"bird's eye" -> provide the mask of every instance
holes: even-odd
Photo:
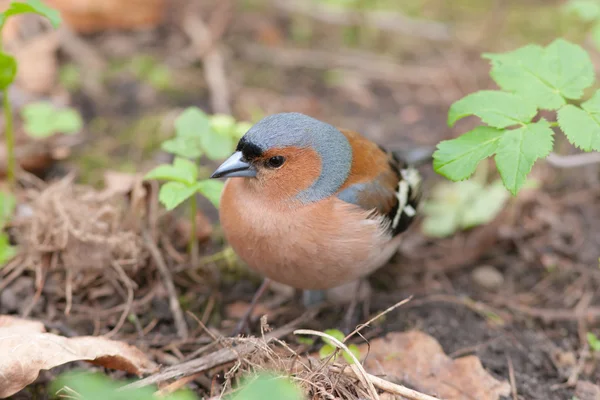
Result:
[[[285,158],[282,156],[276,156],[269,158],[266,162],[266,166],[270,168],[277,168],[281,167],[284,163],[285,162]]]

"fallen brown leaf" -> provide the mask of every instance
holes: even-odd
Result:
[[[597,385],[590,382],[586,381],[579,380],[576,385],[575,392],[576,397],[581,400],[600,400],[600,386]]]
[[[45,0],[49,5],[59,10],[66,23],[77,32],[89,33],[112,29],[125,29],[152,28],[162,21],[168,2],[164,0],[130,0],[126,1],[118,0]]]
[[[116,369],[139,375],[151,373],[157,370],[156,364],[148,359],[144,353],[135,347],[122,342],[114,341],[99,337],[88,336],[68,338],[46,332],[43,325],[39,322],[8,316],[0,316],[0,378],[0,398],[5,398],[14,394],[36,380],[41,370],[47,370],[66,363],[76,361],[87,361],[107,368]]]
[[[365,367],[367,371],[375,375],[385,375],[384,378],[404,383],[419,391],[427,393],[448,400],[496,400],[501,396],[509,396],[511,389],[509,383],[505,381],[498,381],[486,372],[479,359],[474,356],[462,357],[454,360],[447,356],[438,342],[432,337],[420,331],[390,333],[382,338],[372,340],[369,348],[366,344],[359,346],[362,354],[369,354],[365,362]]]

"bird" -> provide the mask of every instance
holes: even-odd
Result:
[[[252,269],[270,280],[304,290],[305,306],[322,300],[325,291],[363,278],[387,263],[397,251],[405,232],[415,219],[422,194],[422,177],[418,170],[397,155],[356,132],[338,127],[298,112],[271,114],[257,122],[241,137],[233,154],[214,171],[210,178],[227,178],[220,198],[219,217],[225,239],[240,259]]]

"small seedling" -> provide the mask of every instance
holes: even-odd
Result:
[[[333,354],[337,349],[337,345],[329,339],[324,337],[323,339],[326,344],[319,350],[319,355],[321,359],[327,358]],[[333,337],[339,341],[343,343],[344,339],[344,334],[340,331],[336,329],[329,329],[323,332],[328,335]],[[358,359],[360,356],[360,351],[355,344],[351,344],[347,346],[350,352]],[[350,364],[355,363],[351,356],[344,351],[342,351],[342,355],[346,361]]]
[[[586,335],[588,343],[593,352],[600,352],[600,340],[595,334],[591,332],[587,332],[587,335]]]
[[[228,157],[233,151],[237,142],[249,127],[247,123],[237,123],[233,117],[221,115],[209,116],[196,107],[189,107],[175,120],[175,136],[162,143],[162,149],[176,156],[172,164],[160,165],[146,175],[145,179],[155,179],[167,181],[161,188],[159,194],[159,200],[168,210],[172,210],[186,200],[190,199],[190,219],[192,230],[190,237],[189,249],[193,264],[197,261],[196,220],[197,206],[196,193],[200,193],[218,207],[220,196],[223,186],[223,182],[205,179],[198,181],[198,167],[196,163],[203,156],[211,160],[219,160]]]
[[[24,128],[27,134],[34,138],[45,138],[58,133],[69,134],[74,134],[80,131],[83,126],[83,121],[79,113],[74,108],[56,108],[53,104],[46,102],[34,102],[23,107],[21,113],[24,123]]]
[[[16,169],[15,146],[13,126],[13,117],[11,104],[8,93],[8,89],[15,79],[17,71],[17,62],[15,58],[2,50],[2,44],[0,40],[0,89],[3,99],[2,105],[4,110],[5,127],[4,131],[7,150],[7,177],[10,184],[14,186]],[[0,14],[0,38],[2,35],[2,31],[9,17],[26,13],[34,13],[45,17],[49,19],[54,28],[57,28],[61,21],[59,12],[47,6],[40,0],[28,0],[25,2],[11,2],[7,10]]]
[[[16,199],[9,193],[0,192],[0,268],[16,255],[16,248],[10,244],[10,239],[8,235],[4,230],[16,207]]]
[[[531,44],[508,53],[483,55],[492,65],[491,76],[502,90],[486,90],[473,93],[454,103],[450,108],[447,122],[451,127],[460,119],[472,115],[478,116],[485,125],[479,126],[455,139],[440,142],[433,156],[435,171],[453,181],[462,181],[471,176],[481,161],[493,155],[504,186],[515,196],[525,183],[527,177],[536,161],[549,155],[554,145],[554,127],[560,128],[570,143],[584,151],[600,150],[600,91],[595,92],[590,99],[578,105],[570,104],[583,98],[585,90],[591,87],[595,80],[594,68],[589,56],[584,49],[563,39],[558,39],[545,47]],[[556,111],[557,123],[543,118],[533,121],[540,110]]]

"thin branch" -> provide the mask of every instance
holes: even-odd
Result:
[[[414,390],[401,385],[390,382],[376,376],[366,373],[367,379],[376,387],[388,393],[399,395],[411,400],[440,400],[440,399]],[[358,378],[356,371],[345,368],[341,368],[336,366],[332,366],[331,370],[347,375]]]
[[[148,250],[153,258],[160,273],[164,284],[169,296],[169,303],[179,338],[188,338],[188,328],[185,321],[184,315],[181,308],[171,274],[161,254],[149,233],[144,231],[143,235],[145,244]]]
[[[446,84],[448,78],[447,73],[444,69],[438,67],[414,66],[399,63],[394,58],[353,50],[331,51],[284,47],[268,47],[252,43],[248,43],[238,49],[244,53],[245,59],[277,66],[283,68],[304,68],[327,69],[338,68],[351,70],[368,79],[396,83],[404,83],[422,85],[441,86]]]
[[[555,153],[550,153],[546,159],[548,163],[555,167],[560,168],[572,168],[584,166],[594,164],[600,163],[600,152],[591,152],[589,153],[583,153],[571,155],[562,156]]]

